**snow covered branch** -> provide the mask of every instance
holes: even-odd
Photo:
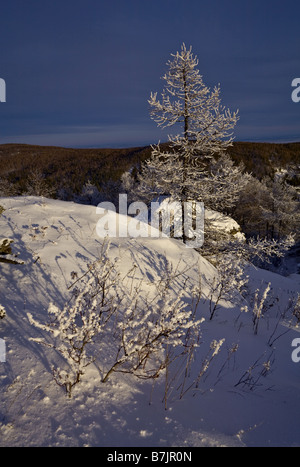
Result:
[[[100,359],[103,375],[102,381],[106,382],[113,372],[126,372],[143,379],[155,378],[159,377],[168,364],[168,356],[167,347],[175,348],[178,356],[187,351],[187,344],[194,346],[198,336],[201,320],[196,319],[194,309],[182,300],[182,294],[175,295],[172,291],[172,276],[168,270],[165,277],[162,276],[156,285],[157,291],[154,296],[143,293],[142,284],[129,286],[120,275],[116,263],[111,261],[108,256],[108,249],[104,249],[100,260],[91,265],[85,273],[73,283],[73,294],[62,310],[54,304],[49,304],[48,313],[49,319],[47,324],[39,323],[29,312],[27,315],[30,323],[51,336],[50,342],[43,338],[32,338],[31,340],[56,350],[67,364],[67,368],[53,368],[53,375],[56,383],[65,388],[67,393],[71,397],[73,387],[81,381],[87,367],[95,361]],[[107,346],[112,346],[111,356],[106,358]]]

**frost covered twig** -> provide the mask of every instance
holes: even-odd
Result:
[[[260,301],[260,303],[258,298],[259,290],[256,291],[255,295],[253,311],[253,324],[254,334],[257,334],[258,330],[258,325],[260,320],[262,316],[262,313],[265,301],[270,290],[271,284],[269,282],[263,293]]]
[[[220,339],[219,341],[215,340],[212,341],[210,345],[210,349],[206,357],[203,361],[199,372],[197,376],[190,385],[186,388],[185,387],[185,380],[183,383],[181,388],[180,399],[190,390],[193,388],[198,389],[199,385],[201,379],[207,371],[213,360],[218,354],[225,340],[226,339]]]
[[[297,296],[291,297],[286,305],[284,310],[280,313],[278,318],[274,329],[269,338],[268,344],[271,348],[275,342],[281,337],[290,331],[294,327],[299,327],[300,319],[300,294],[297,294]],[[287,327],[287,329],[281,333],[277,333],[277,328],[281,324]]]
[[[269,355],[268,359],[261,363],[260,362],[264,355],[260,356],[243,374],[235,385],[235,387],[242,385],[252,391],[256,389],[260,384],[259,382],[262,377],[266,377],[270,373],[273,362],[274,364],[273,350]]]
[[[212,281],[211,285],[210,304],[209,302],[210,310],[210,321],[213,318],[222,300],[230,300],[234,302],[240,301],[246,285],[248,282],[248,276],[245,274],[243,260],[232,255],[219,255],[215,264],[218,274]]]
[[[266,300],[269,292],[271,288],[271,283],[268,283],[260,299],[259,296],[260,290],[258,289],[255,291],[254,300],[252,311],[252,318],[254,334],[256,335],[258,332],[258,326],[261,319],[263,315],[263,310],[266,305]],[[248,306],[246,305],[240,310],[247,312],[249,311]]]

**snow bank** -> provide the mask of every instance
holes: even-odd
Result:
[[[119,269],[124,275],[136,264],[136,281],[143,280],[154,287],[164,270],[171,265],[177,273],[173,286],[175,293],[183,290],[188,301],[192,286],[201,286],[202,296],[198,313],[207,319],[201,326],[200,344],[195,357],[193,371],[197,374],[205,361],[212,340],[226,339],[221,351],[196,389],[191,390],[180,400],[174,384],[166,411],[163,404],[164,382],[159,380],[153,387],[151,382],[134,379],[133,375],[115,374],[106,384],[102,383],[97,363],[89,368],[82,385],[78,385],[71,400],[67,400],[65,393],[52,379],[51,366],[54,361],[61,361],[58,355],[30,340],[44,337],[41,331],[32,327],[27,318],[27,312],[40,321],[46,320],[49,302],[62,307],[69,298],[69,287],[77,276],[85,272],[88,265],[99,257],[103,241],[97,234],[96,228],[98,217],[95,207],[60,201],[33,197],[0,198],[0,203],[5,209],[0,218],[0,237],[13,239],[12,251],[24,264],[1,264],[0,304],[6,309],[6,316],[0,323],[0,337],[6,343],[6,362],[0,362],[0,446],[258,446],[300,446],[300,435],[297,408],[300,402],[299,365],[291,360],[291,341],[300,333],[281,325],[280,312],[286,308],[290,299],[299,291],[299,277],[285,278],[269,272],[252,268],[249,272],[252,291],[271,282],[270,306],[261,322],[257,336],[253,332],[251,315],[226,302],[212,321],[207,320],[211,281],[217,276],[214,267],[193,250],[185,247],[180,241],[167,238],[125,238],[111,239],[110,256],[119,258]],[[261,374],[268,360],[272,361],[271,370],[265,376]],[[273,338],[279,336],[272,348],[267,344],[273,332]],[[239,383],[245,373],[249,375],[248,384]],[[236,228],[228,220],[228,229]],[[246,373],[252,367],[252,374]]]

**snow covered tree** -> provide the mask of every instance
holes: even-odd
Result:
[[[241,190],[238,202],[233,210],[233,216],[240,224],[247,236],[255,236],[266,237],[270,239],[282,240],[292,233],[296,234],[295,240],[299,242],[300,220],[300,199],[296,189],[290,185],[283,179],[276,177],[272,179],[265,178],[261,180],[249,175],[249,183]]]
[[[217,159],[214,158],[211,160],[209,173],[201,178],[201,182],[197,186],[197,191],[198,195],[204,203],[206,208],[219,211],[223,213],[229,213],[238,202],[241,193],[246,187],[251,179],[251,177],[248,173],[244,173],[244,164],[235,165],[229,155],[225,153]]]
[[[0,196],[6,197],[11,196],[16,196],[18,193],[18,191],[14,185],[6,179],[2,178],[0,178]]]
[[[100,202],[101,198],[98,188],[88,180],[84,185],[82,188],[80,195],[76,196],[75,197],[75,201],[79,203],[92,205],[96,205]]]
[[[164,194],[182,202],[190,200],[203,201],[204,196],[203,188],[206,192],[212,188],[210,182],[214,183],[209,167],[209,163],[214,156],[224,156],[225,151],[232,143],[232,131],[238,120],[238,112],[232,112],[221,105],[220,92],[220,86],[216,86],[212,91],[205,85],[197,68],[199,59],[183,44],[180,52],[172,55],[173,59],[168,61],[168,71],[163,77],[165,85],[160,101],[157,97],[157,93],[151,93],[149,103],[151,107],[150,114],[152,119],[162,128],[179,125],[181,132],[174,136],[169,135],[169,142],[166,150],[162,150],[159,144],[153,149],[151,158],[143,164],[140,179],[140,192],[148,193],[154,196]],[[232,188],[232,184],[228,183],[223,193]],[[182,240],[186,240],[184,232]],[[223,195],[219,192],[219,198]]]
[[[237,203],[233,210],[233,216],[237,221],[245,233],[249,236],[255,236],[266,237],[266,223],[263,214],[263,207],[265,208],[269,203],[270,197],[269,190],[264,182],[251,175],[248,183],[241,192]]]
[[[266,185],[269,189],[269,194],[270,198],[268,204],[262,206],[263,216],[267,226],[267,235],[271,238],[275,238],[279,239],[293,232],[299,232],[300,226],[300,201],[299,196],[295,188],[287,184],[284,180],[275,177],[275,179],[271,181],[266,181]],[[298,239],[300,238],[298,234]]]
[[[183,44],[180,52],[171,55],[174,59],[167,62],[169,70],[163,77],[166,85],[162,93],[161,101],[157,99],[157,93],[151,93],[149,102],[152,108],[150,115],[162,128],[179,123],[184,125],[183,136],[170,137],[170,141],[186,150],[189,155],[193,154],[197,157],[201,154],[206,156],[214,154],[226,149],[232,142],[232,131],[238,119],[237,112],[232,113],[221,106],[220,93],[220,86],[215,87],[212,92],[206,87],[198,70],[198,58],[194,57],[192,51]]]
[[[35,168],[30,171],[28,178],[25,195],[47,197],[51,198],[56,191],[56,187],[52,187],[41,170],[39,168]]]

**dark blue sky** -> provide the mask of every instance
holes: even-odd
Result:
[[[220,82],[223,104],[233,110],[239,109],[240,119],[235,130],[236,141],[300,141],[300,103],[294,103],[291,98],[293,78],[300,77],[300,4],[298,0],[180,0],[10,0],[1,4],[0,29],[0,77],[5,80],[7,89],[6,102],[0,104],[0,143],[12,142],[75,147],[118,147],[139,146],[166,140],[166,135],[149,117],[148,99],[151,91],[161,91],[163,83],[160,78],[166,72],[166,63],[171,54],[180,49],[183,42],[198,56],[200,72],[206,85],[212,88]]]

